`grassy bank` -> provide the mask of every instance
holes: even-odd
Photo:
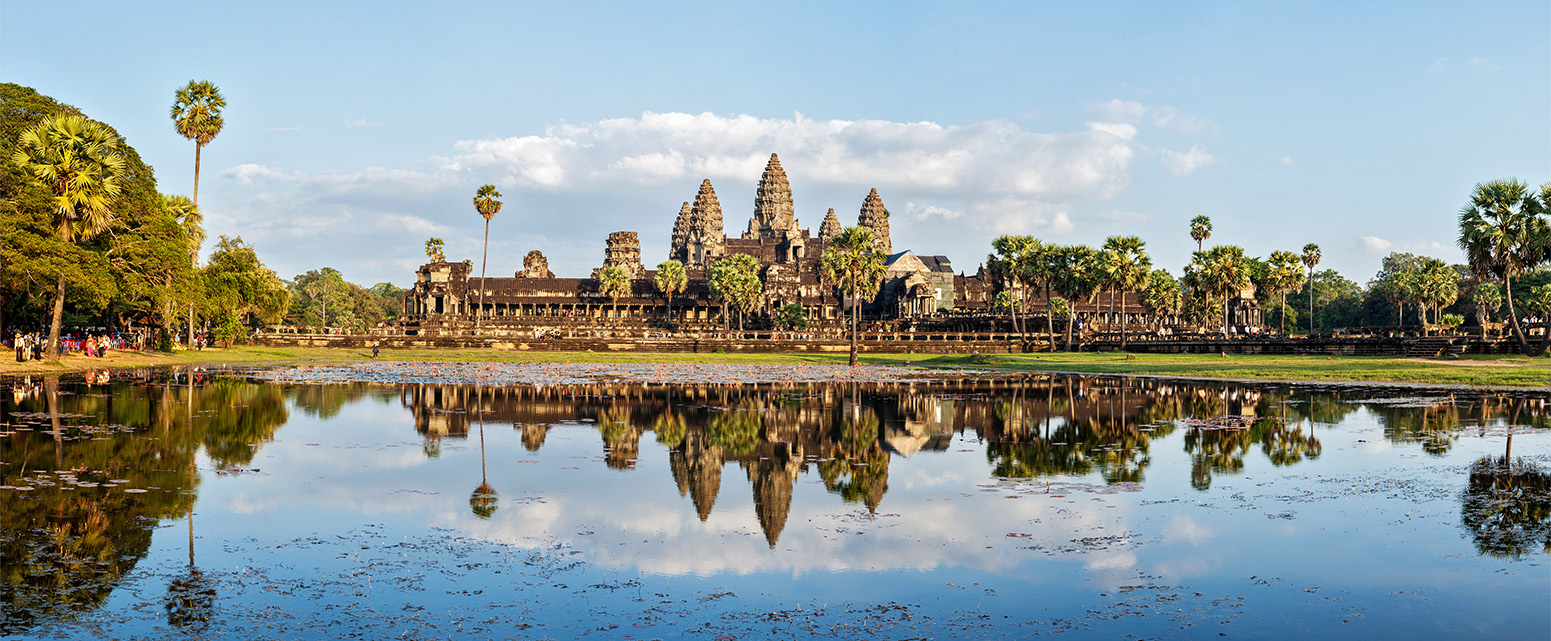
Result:
[[[1045,354],[966,356],[900,355],[863,355],[863,363],[952,368],[990,368],[1027,371],[1052,371],[1220,378],[1335,382],[1400,382],[1426,384],[1531,387],[1551,387],[1551,358],[1533,359],[1515,356],[1475,356],[1451,360],[1411,359],[1400,357],[1233,355],[1166,355],[1110,353]],[[57,363],[33,362],[21,365],[11,360],[0,362],[0,374],[34,374],[149,365],[258,365],[288,363],[333,363],[371,360],[369,349],[238,347],[226,350],[181,351],[170,354],[114,352],[101,359],[70,355]],[[845,364],[847,354],[731,354],[528,352],[481,349],[461,350],[382,350],[381,360],[525,362],[690,363],[772,363]]]

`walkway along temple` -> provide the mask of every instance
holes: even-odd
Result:
[[[833,208],[828,210],[816,235],[801,227],[795,214],[790,184],[777,156],[772,154],[757,187],[753,214],[740,238],[725,234],[722,207],[709,180],[703,180],[692,202],[684,202],[674,225],[668,258],[683,262],[688,279],[687,290],[668,297],[654,285],[655,271],[643,267],[637,233],[623,230],[608,235],[601,267],[588,278],[556,278],[541,251],[528,252],[522,270],[510,277],[479,279],[466,263],[434,262],[419,267],[413,288],[406,292],[402,320],[379,335],[533,341],[557,338],[651,339],[738,339],[727,332],[739,324],[712,294],[707,278],[714,262],[737,253],[754,257],[764,289],[760,307],[745,320],[744,327],[767,338],[783,337],[789,340],[832,341],[846,337],[845,315],[850,305],[835,284],[823,281],[819,266],[822,254],[842,228]],[[979,335],[994,342],[1013,340],[1011,320],[1004,314],[990,314],[990,303],[998,292],[1016,287],[989,275],[982,265],[974,274],[955,273],[949,257],[893,250],[889,213],[875,188],[865,196],[856,223],[872,230],[877,248],[888,256],[886,277],[877,291],[863,297],[864,333],[876,335]],[[1122,316],[1133,330],[1181,326],[1179,316],[1156,317],[1140,304],[1134,292],[1076,302],[1073,317],[1087,332],[1118,332]],[[1259,328],[1263,316],[1251,288],[1232,302],[1235,326]],[[599,272],[616,265],[631,278],[629,292],[613,301],[600,292]],[[791,304],[800,305],[807,327],[775,333],[774,311]],[[1043,329],[1044,292],[1031,290],[1023,299],[1031,315],[1030,329]],[[1059,332],[1068,319],[1057,319]]]

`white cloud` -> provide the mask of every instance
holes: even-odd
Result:
[[[282,178],[283,173],[272,168],[257,164],[249,163],[235,166],[231,168],[221,171],[218,175],[225,178],[230,178],[246,184],[251,184],[257,179],[272,180]]]
[[[1121,100],[1117,98],[1105,103],[1101,103],[1090,107],[1088,111],[1090,119],[1098,122],[1121,123],[1134,123],[1140,121],[1147,111],[1146,107],[1134,101]]]
[[[345,121],[344,126],[348,128],[374,128],[380,126],[382,123],[375,121],[369,121],[364,118],[358,118]]]
[[[956,219],[964,216],[962,211],[927,205],[918,204],[913,202],[907,202],[903,210],[905,214],[913,216],[918,220],[924,220],[931,217],[938,217],[948,220]]]
[[[611,119],[588,124],[552,127],[541,136],[461,141],[455,145],[456,154],[440,162],[449,171],[503,175],[525,186],[554,190],[584,190],[626,183],[705,178],[751,183],[757,180],[771,152],[778,153],[793,182],[837,184],[949,194],[1028,195],[1049,198],[1108,197],[1127,184],[1134,127],[1101,123],[1087,131],[1050,134],[1025,131],[1011,123],[992,121],[963,126],[945,126],[930,122],[852,121],[815,121],[798,115],[789,120],[708,114],[647,113],[638,118]]]
[[[1137,132],[1136,126],[1122,123],[1088,122],[1088,127],[1096,131],[1107,133],[1128,140],[1134,138]]]
[[[1276,161],[1276,164],[1283,166],[1290,166],[1294,163],[1294,159],[1290,156],[1285,156],[1280,159]]]
[[[1217,134],[1217,128],[1209,121],[1205,119],[1181,114],[1176,108],[1169,106],[1162,106],[1151,110],[1154,126],[1167,130],[1189,135],[1213,135]]]
[[[1358,238],[1361,245],[1366,251],[1376,254],[1383,254],[1389,252],[1393,245],[1393,243],[1387,240],[1373,236],[1363,235]]]
[[[1186,152],[1179,152],[1167,149],[1160,149],[1163,164],[1177,176],[1188,175],[1200,167],[1216,161],[1215,157],[1199,146],[1194,145]]]

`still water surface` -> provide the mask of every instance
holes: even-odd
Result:
[[[1262,385],[1075,376],[922,380],[914,373],[881,370],[838,384],[811,381],[852,374],[801,368],[654,368],[642,366],[380,366],[262,370],[151,370],[0,382],[1,635],[30,638],[672,638],[1122,638],[1545,638],[1551,631],[1551,487],[1551,400],[1548,395],[1370,387]]]

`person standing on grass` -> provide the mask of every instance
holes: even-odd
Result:
[[[372,346],[372,356],[374,359],[378,357],[379,353],[379,349],[380,341],[373,341]]]

